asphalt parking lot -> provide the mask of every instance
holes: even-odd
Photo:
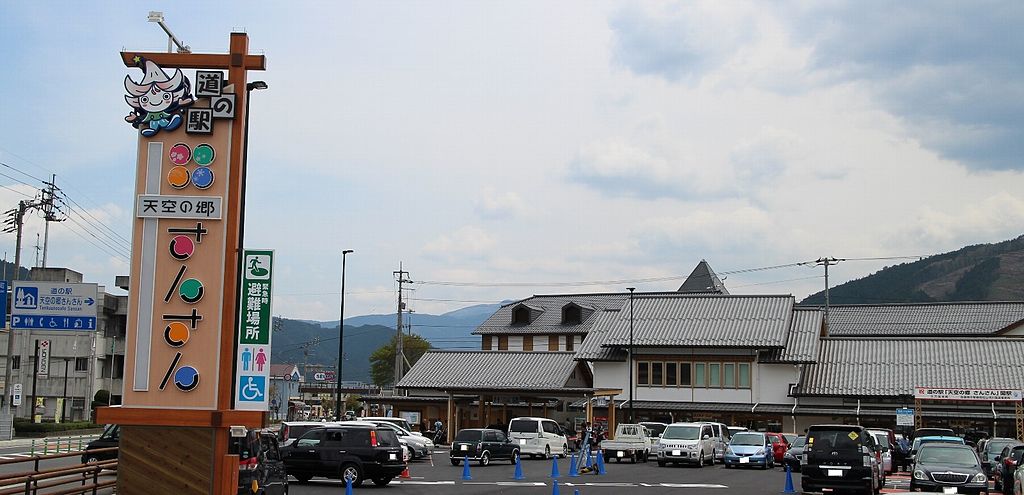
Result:
[[[576,490],[581,494],[619,495],[624,489],[628,494],[711,493],[777,494],[784,491],[787,473],[779,467],[765,471],[754,469],[726,469],[719,464],[702,468],[684,466],[659,468],[655,462],[632,464],[611,462],[606,465],[606,475],[582,474],[577,477],[568,477],[569,459],[558,459],[560,475],[558,482],[560,495],[573,495]],[[514,465],[507,462],[496,462],[487,467],[472,465],[470,469],[471,480],[462,480],[463,467],[451,466],[447,451],[438,451],[433,457],[433,466],[428,460],[410,463],[410,479],[396,479],[387,487],[379,488],[368,482],[354,491],[359,492],[403,493],[488,494],[494,493],[539,495],[553,493],[554,489],[551,476],[552,461],[522,459],[524,480],[514,480]],[[290,494],[336,494],[345,487],[340,481],[315,478],[307,484],[298,484],[292,479]],[[896,475],[889,477],[885,492],[905,491],[909,486],[909,477]],[[799,473],[794,473],[793,480],[795,491],[800,491]]]

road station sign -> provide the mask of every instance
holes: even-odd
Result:
[[[51,351],[51,340],[37,340],[37,376],[40,378],[47,378],[49,375],[49,366]]]
[[[1022,401],[1022,391],[1019,389],[982,389],[960,388],[928,387],[915,387],[915,399],[938,400],[979,401]]]
[[[22,391],[22,383],[16,383],[12,385],[11,402],[12,406],[21,406],[23,398]]]
[[[244,250],[239,322],[237,355],[235,385],[235,409],[261,411],[269,410],[270,399],[268,395],[270,369],[272,316],[271,287],[273,264],[273,250],[250,250]]]
[[[71,283],[14,281],[12,292],[11,329],[29,329],[91,331],[96,330],[98,287],[93,283]]]
[[[914,409],[908,408],[897,408],[896,411],[896,426],[914,426],[915,422]]]

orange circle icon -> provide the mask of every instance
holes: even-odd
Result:
[[[176,321],[168,324],[165,330],[165,342],[172,347],[182,347],[189,339],[190,335],[190,331],[187,325],[181,322]]]
[[[187,186],[190,179],[190,175],[188,169],[182,166],[176,166],[171,168],[167,176],[168,183],[173,187],[177,189],[181,189]]]

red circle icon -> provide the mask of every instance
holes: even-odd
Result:
[[[192,150],[186,143],[177,143],[170,148],[168,156],[171,162],[176,165],[185,165],[192,159]]]
[[[191,237],[184,235],[175,236],[170,242],[169,247],[170,255],[177,260],[187,260],[195,251],[195,244]]]

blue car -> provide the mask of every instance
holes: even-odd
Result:
[[[762,433],[748,431],[734,434],[726,450],[724,461],[726,468],[759,466],[762,470],[774,467],[774,458],[771,441]]]

